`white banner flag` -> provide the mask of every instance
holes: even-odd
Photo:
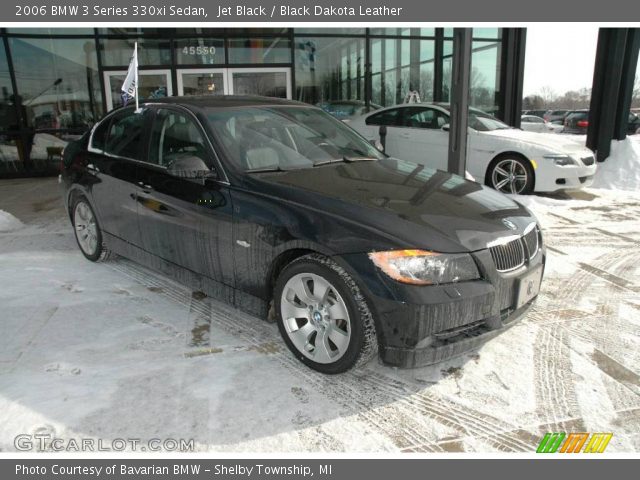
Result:
[[[122,92],[126,94],[128,97],[136,99],[136,108],[138,105],[138,67],[137,46],[137,42],[135,42],[133,55],[131,59],[127,74],[122,86]]]

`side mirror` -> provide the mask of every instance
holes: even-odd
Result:
[[[196,156],[184,156],[186,157],[178,158],[169,165],[167,170],[170,175],[181,178],[190,179],[202,179],[202,180],[215,176],[215,172],[210,169],[202,159]]]
[[[450,129],[450,125],[451,124],[447,123],[445,124],[440,128],[444,131],[449,131]]]

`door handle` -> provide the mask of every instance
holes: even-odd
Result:
[[[138,186],[142,188],[145,193],[148,193],[153,190],[153,188],[152,186],[141,181],[139,183],[138,181]]]
[[[86,169],[92,172],[99,173],[100,171],[98,167],[92,163],[90,163],[86,165]]]

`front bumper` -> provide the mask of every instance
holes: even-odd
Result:
[[[460,355],[473,349],[512,326],[529,310],[536,298],[516,309],[519,280],[536,268],[544,268],[546,253],[544,246],[533,259],[515,271],[506,273],[497,272],[489,250],[472,253],[482,275],[481,280],[446,285],[420,286],[408,285],[393,281],[377,270],[365,255],[347,255],[342,257],[362,280],[364,293],[373,311],[378,333],[380,355],[383,362],[390,365],[407,368],[429,365]]]
[[[552,192],[565,189],[579,189],[591,186],[597,169],[596,162],[589,166],[570,166],[564,167],[553,165],[546,165],[543,173],[539,167],[536,171],[536,181],[535,190],[541,192]]]

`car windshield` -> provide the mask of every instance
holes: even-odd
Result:
[[[260,106],[217,109],[212,109],[207,112],[207,118],[215,137],[225,151],[229,160],[239,168],[245,171],[286,170],[343,161],[352,161],[358,159],[383,159],[384,155],[357,133],[343,123],[317,108],[292,106]]]
[[[497,130],[510,129],[511,127],[494,117],[479,110],[473,109],[469,109],[469,113],[468,126],[478,131],[492,131]]]

